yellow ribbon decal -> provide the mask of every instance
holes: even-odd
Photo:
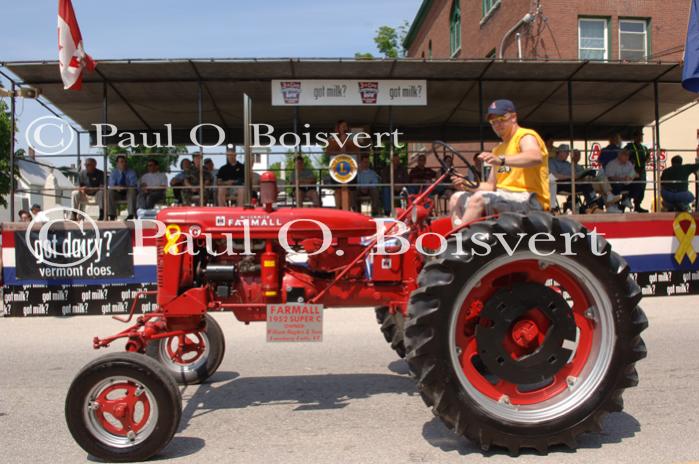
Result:
[[[693,247],[692,242],[695,236],[696,228],[696,223],[692,215],[686,212],[682,212],[675,217],[673,224],[674,233],[679,242],[679,246],[675,253],[674,257],[677,263],[680,265],[686,255],[691,263],[694,263],[697,257],[697,254]],[[683,221],[689,221],[690,225],[685,233],[680,224]]]
[[[164,247],[163,251],[165,254],[169,253],[174,255],[178,253],[178,240],[181,234],[181,230],[179,226],[175,224],[171,224],[166,227],[165,235],[167,242]]]

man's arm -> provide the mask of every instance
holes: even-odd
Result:
[[[506,156],[506,164],[512,167],[516,167],[523,168],[540,166],[544,159],[543,154],[535,137],[531,135],[527,135],[521,138],[519,145],[520,153]],[[483,152],[477,156],[485,162],[494,166],[501,165],[499,157],[490,152]]]

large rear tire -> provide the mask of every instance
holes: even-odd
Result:
[[[157,340],[148,344],[146,348],[146,355],[160,362],[163,366],[173,377],[178,384],[183,385],[198,384],[203,382],[216,372],[222,362],[225,352],[225,339],[221,327],[211,315],[207,314],[205,318],[205,325],[202,331],[186,335]]]
[[[388,307],[380,307],[375,309],[377,322],[380,326],[380,329],[385,339],[390,345],[393,350],[398,354],[400,358],[405,358],[406,352],[404,341],[404,317],[402,313],[398,312],[391,314]]]
[[[181,396],[176,383],[160,364],[140,354],[127,352],[108,354],[98,358],[87,365],[77,374],[68,391],[65,406],[65,414],[69,430],[75,440],[86,452],[104,461],[115,462],[143,461],[156,454],[169,443],[177,429],[182,413]]]
[[[640,333],[647,327],[647,319],[638,305],[641,298],[640,289],[630,277],[628,264],[599,235],[593,236],[574,221],[541,213],[528,215],[505,214],[496,220],[475,224],[464,233],[460,244],[455,237],[449,238],[447,250],[423,269],[419,277],[419,287],[410,297],[405,335],[408,361],[417,372],[418,388],[424,401],[449,428],[477,443],[485,450],[494,445],[506,448],[513,454],[526,447],[545,452],[553,445],[564,444],[575,449],[577,436],[583,432],[600,432],[603,417],[609,412],[623,410],[623,389],[637,385],[638,378],[634,363],[647,355]],[[540,232],[555,238],[549,242],[537,241],[537,249],[552,255],[540,256],[527,249],[528,238]],[[502,234],[511,250],[522,236],[525,251],[508,252],[495,234]],[[483,257],[468,251],[473,249],[484,254],[477,240],[490,244],[492,251]],[[467,255],[454,256],[460,245]],[[571,236],[569,251],[563,233]]]

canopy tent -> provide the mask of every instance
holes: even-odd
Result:
[[[42,96],[56,109],[77,123],[82,130],[94,131],[93,124],[106,121],[117,126],[120,131],[159,131],[168,123],[173,125],[176,143],[188,142],[190,129],[200,122],[214,123],[226,129],[229,143],[243,142],[243,93],[252,98],[252,121],[272,124],[280,134],[310,123],[311,130],[328,131],[340,117],[375,132],[397,129],[410,141],[446,140],[451,141],[474,141],[493,138],[480,116],[490,100],[507,97],[516,103],[522,124],[549,133],[560,139],[603,139],[615,130],[625,133],[654,121],[657,115],[666,115],[695,100],[696,96],[680,87],[682,67],[676,63],[653,63],[551,62],[479,60],[428,60],[262,59],[175,59],[171,60],[100,60],[95,73],[85,75],[82,91],[64,91],[56,62],[10,62],[1,65],[19,78],[18,84],[41,88]],[[423,79],[427,81],[427,106],[387,106],[299,107],[271,106],[271,83],[272,79]],[[214,139],[214,131],[203,131],[207,144]]]

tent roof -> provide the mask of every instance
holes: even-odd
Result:
[[[99,62],[95,73],[86,73],[82,91],[64,91],[56,62],[15,62],[1,64],[18,77],[22,84],[40,88],[45,99],[85,130],[94,130],[92,124],[103,122],[103,87],[106,82],[108,101],[107,119],[122,131],[142,131],[161,130],[166,122],[174,125],[176,142],[188,140],[190,129],[198,124],[197,102],[200,82],[203,96],[203,121],[220,125],[227,130],[229,142],[242,142],[243,109],[242,98],[244,93],[252,97],[252,121],[273,124],[278,133],[293,130],[295,107],[271,106],[271,79],[427,79],[427,106],[367,107],[298,107],[298,125],[309,123],[312,130],[330,130],[337,119],[347,119],[354,126],[365,126],[372,131],[388,130],[391,125],[405,134],[406,139],[415,141],[437,139],[460,141],[494,137],[491,131],[479,123],[479,81],[482,82],[483,105],[496,98],[509,98],[515,102],[523,125],[551,133],[558,138],[569,138],[567,82],[571,82],[573,101],[572,119],[575,138],[602,138],[617,130],[626,132],[655,120],[653,83],[658,81],[659,113],[662,117],[695,100],[697,96],[681,88],[681,66],[676,63],[610,63],[567,61],[553,62],[477,60],[448,60],[258,59],[175,59],[171,60],[119,60]]]

